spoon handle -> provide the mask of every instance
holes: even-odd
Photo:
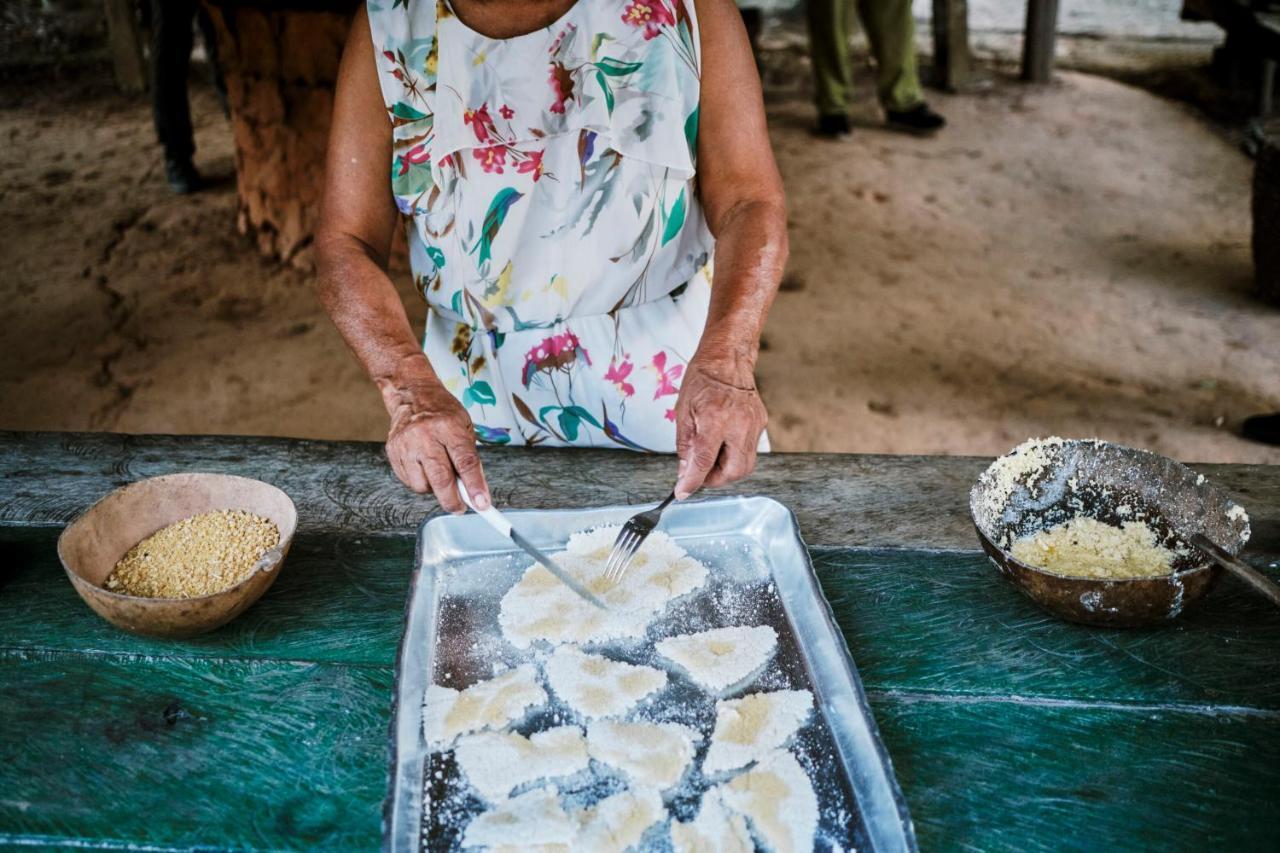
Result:
[[[1262,572],[1240,559],[1230,554],[1202,534],[1196,534],[1189,539],[1192,545],[1246,583],[1255,591],[1269,599],[1274,604],[1280,607],[1280,585]]]

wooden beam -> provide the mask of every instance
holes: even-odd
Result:
[[[148,88],[147,72],[133,0],[103,0],[116,81],[122,91],[132,94],[144,92]]]
[[[971,69],[967,21],[967,0],[932,0],[932,25],[934,45],[933,84],[943,90],[953,91],[963,86],[970,77]]]
[[[1035,83],[1047,83],[1051,81],[1054,58],[1059,0],[1028,0],[1023,51],[1022,77],[1024,81]]]

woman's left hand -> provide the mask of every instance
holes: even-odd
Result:
[[[742,479],[755,469],[758,442],[767,422],[767,412],[755,385],[751,369],[724,365],[698,354],[689,362],[675,407],[676,429],[676,450],[679,458],[676,497],[682,501],[703,486],[716,487]]]

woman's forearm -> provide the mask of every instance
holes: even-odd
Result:
[[[323,237],[317,241],[318,289],[321,301],[348,346],[379,390],[389,413],[393,414],[408,393],[421,384],[439,382],[413,333],[401,299],[385,270],[383,262],[366,246],[351,236]]]
[[[767,314],[777,292],[788,254],[785,208],[780,201],[748,200],[731,207],[718,223],[714,274],[707,321],[697,355],[700,363],[725,374],[726,380],[749,388]]]

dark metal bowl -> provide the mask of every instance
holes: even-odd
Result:
[[[1234,555],[1249,538],[1248,518],[1225,491],[1184,465],[1156,454],[1096,441],[1052,439],[1024,444],[992,463],[970,493],[970,507],[979,539],[995,568],[1044,609],[1061,619],[1096,626],[1134,627],[1168,622],[1211,589],[1221,570],[1190,549],[1188,555],[1175,558],[1172,574],[1160,577],[1111,580],[1058,575],[1014,559],[1008,551],[1014,540],[1082,515],[1115,525],[1127,520],[1143,520],[1154,529],[1161,544],[1176,549],[1184,544],[1178,533],[1187,536],[1199,532]],[[1026,471],[1019,468],[1027,459],[1041,463]],[[1015,477],[1001,476],[1017,470]]]

